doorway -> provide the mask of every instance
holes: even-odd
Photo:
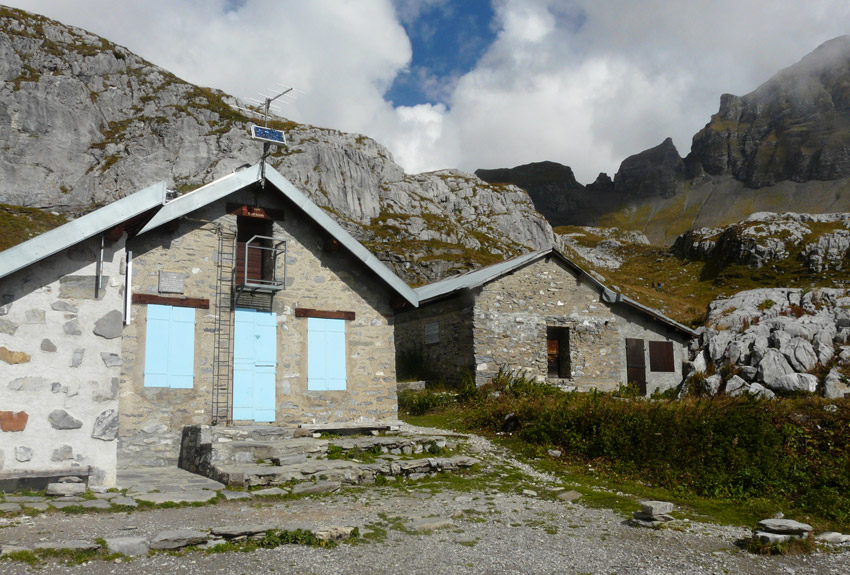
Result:
[[[547,374],[549,378],[558,378],[563,379],[571,377],[570,340],[568,327],[555,327],[549,326],[547,329]]]

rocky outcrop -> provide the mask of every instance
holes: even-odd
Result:
[[[796,64],[779,72],[759,88],[743,97],[725,94],[721,98],[719,111],[694,138],[689,161],[699,164],[706,173],[714,176],[730,174],[753,189],[770,186],[782,181],[832,180],[850,176],[850,99],[847,94],[847,83],[850,78],[850,36],[843,36],[826,42]]]
[[[706,260],[715,259],[719,265],[740,264],[756,269],[771,263],[790,258],[796,258],[811,272],[819,273],[827,269],[840,270],[846,268],[845,260],[850,249],[850,214],[799,214],[793,213],[779,214],[761,212],[752,215],[743,222],[723,228],[701,228],[689,231],[679,236],[674,243],[673,250],[681,258]]]
[[[611,270],[619,269],[624,262],[623,247],[627,245],[649,245],[649,241],[643,233],[635,231],[625,231],[614,228],[582,227],[561,228],[556,236],[556,246],[564,253],[578,255],[594,268],[601,268]]]
[[[163,179],[179,193],[190,190],[258,160],[263,150],[247,136],[248,125],[257,119],[236,108],[237,100],[219,91],[191,85],[125,49],[91,33],[15,9],[0,6],[0,141],[0,202],[80,214]],[[552,231],[524,191],[514,186],[492,186],[468,174],[445,171],[407,176],[385,147],[366,137],[275,119],[271,124],[286,131],[289,146],[274,150],[268,161],[409,281],[419,283],[552,245]]]
[[[614,186],[618,195],[634,200],[656,196],[667,198],[672,197],[677,191],[679,184],[685,179],[686,173],[685,165],[671,139],[667,137],[662,144],[629,157],[624,160],[614,178]]]
[[[761,385],[776,394],[788,394],[798,392],[821,393],[828,397],[841,397],[850,392],[849,380],[842,371],[850,368],[850,290],[825,288],[806,292],[800,289],[776,288],[743,291],[729,298],[716,300],[710,305],[706,325],[701,332],[697,355],[692,365],[692,372],[705,372],[710,364],[720,372],[713,376],[698,378],[703,391],[712,395],[723,390],[731,396],[747,392],[761,394]],[[828,375],[822,379],[817,374],[828,368]]]
[[[582,225],[595,220],[610,207],[611,202],[615,200],[613,184],[607,174],[600,174],[596,181],[586,188],[576,180],[570,167],[552,161],[544,161],[508,168],[476,170],[475,174],[484,181],[494,184],[512,184],[524,189],[530,196],[536,209],[543,215],[552,226],[575,225]]]

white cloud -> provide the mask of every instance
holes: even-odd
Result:
[[[670,135],[684,157],[690,150],[691,138],[717,110],[721,92],[746,94],[781,68],[793,63],[826,40],[846,32],[850,23],[850,6],[845,2],[813,0],[803,9],[791,0],[698,0],[675,3],[664,0],[559,1],[555,0],[499,0],[495,5],[501,28],[495,41],[476,69],[458,82],[446,123],[455,125],[463,155],[456,157],[461,168],[512,166],[530,161],[553,160],[572,166],[580,182],[591,182],[601,170],[613,175],[623,158],[658,144]]]
[[[844,0],[809,0],[804,7],[794,0],[696,0],[672,3],[666,0],[494,0],[496,39],[472,72],[446,82],[448,107],[426,105],[394,109],[382,96],[398,74],[410,69],[411,45],[399,21],[425,25],[429,8],[459,9],[445,0],[241,0],[149,0],[145,2],[116,2],[112,0],[13,0],[4,2],[89,29],[127,47],[189,81],[247,97],[280,81],[307,93],[283,112],[293,120],[366,134],[386,145],[409,172],[455,166],[470,171],[480,167],[507,167],[533,161],[554,160],[571,166],[582,183],[592,181],[600,170],[613,175],[622,159],[672,137],[682,156],[688,154],[691,138],[717,109],[721,92],[745,94],[825,41],[850,30],[850,4]]]

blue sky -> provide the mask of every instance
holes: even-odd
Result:
[[[472,70],[496,37],[493,20],[494,14],[490,0],[467,0],[463,2],[448,2],[421,6],[421,11],[414,15],[401,14],[400,21],[411,43],[413,57],[408,67],[397,75],[384,97],[395,106],[414,106],[420,104],[448,104],[451,92],[458,79]]]
[[[0,0],[106,37],[188,81],[246,98],[283,82],[303,92],[296,101],[283,107],[283,115],[295,121],[369,136],[384,144],[408,174],[450,167],[470,171],[548,160],[571,166],[580,182],[591,183],[602,170],[613,177],[623,159],[671,138],[683,157],[690,151],[691,138],[717,112],[721,93],[744,95],[827,40],[850,32],[850,2],[843,0],[701,0],[415,0],[155,0],[124,2],[112,0]]]

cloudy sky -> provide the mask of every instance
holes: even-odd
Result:
[[[601,170],[613,176],[623,158],[672,137],[682,157],[689,151],[691,138],[718,109],[720,93],[745,94],[828,39],[850,32],[850,1],[837,0],[448,0],[2,0],[5,4],[30,10],[98,33],[193,83],[218,88],[237,96],[250,97],[280,82],[304,92],[282,114],[296,121],[368,135],[385,144],[409,173],[452,167],[463,169],[509,167],[533,161],[552,160],[571,166],[580,182],[590,183]]]

